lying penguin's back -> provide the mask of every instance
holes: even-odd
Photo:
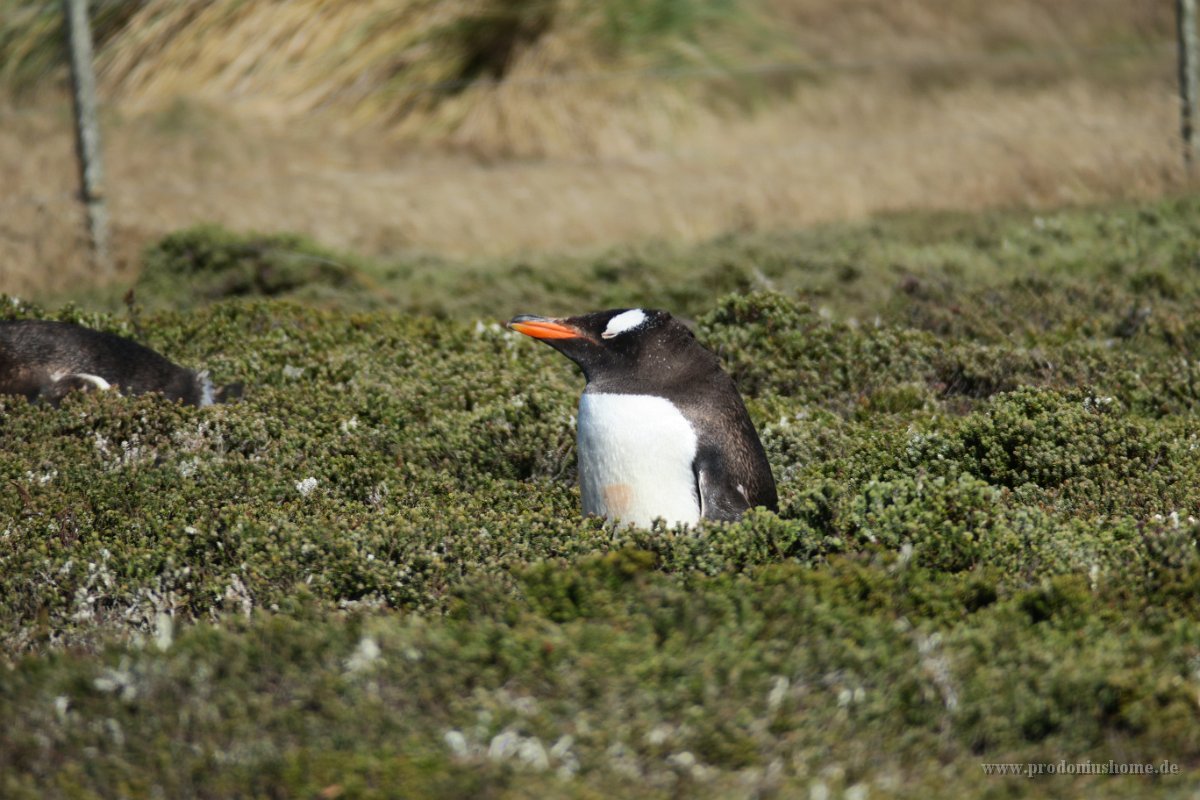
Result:
[[[170,399],[196,405],[207,405],[213,402],[213,388],[205,373],[198,373],[175,364],[155,351],[127,338],[65,322],[34,320],[0,321],[0,393],[25,395],[31,399],[61,399],[64,387],[82,386],[80,379],[98,388],[107,388],[103,384],[115,386],[128,395],[159,391]]]

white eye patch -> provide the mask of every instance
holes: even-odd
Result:
[[[620,334],[638,327],[646,321],[647,316],[642,309],[631,309],[615,316],[609,322],[601,336],[605,339],[610,339]]]

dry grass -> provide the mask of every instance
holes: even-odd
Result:
[[[627,151],[683,116],[699,112],[694,84],[667,84],[636,79],[599,82],[546,103],[541,92],[511,85],[621,69],[626,71],[655,66],[670,46],[652,47],[648,54],[613,54],[603,41],[604,6],[587,0],[524,0],[520,2],[465,0],[375,0],[335,4],[322,0],[297,0],[284,5],[223,0],[150,0],[99,57],[100,76],[111,97],[130,110],[153,110],[183,95],[261,120],[279,122],[318,112],[344,132],[372,125],[392,139],[465,148],[490,155],[542,156]],[[684,63],[705,64],[707,50],[691,48]]]
[[[826,0],[763,0],[767,15],[786,29],[798,48],[818,59],[833,60],[855,57],[923,59],[933,54],[968,55],[1038,50],[1101,47],[1169,37],[1174,25],[1171,3],[1131,3],[1126,0],[1006,0],[1003,4],[986,0],[856,0],[851,3],[831,3]]]
[[[294,0],[285,5],[237,0],[149,0],[100,52],[101,78],[111,99],[129,110],[157,109],[186,96],[259,119],[285,121],[314,113],[353,131],[371,123],[399,141],[456,146],[489,156],[624,155],[673,143],[680,124],[710,121],[715,88],[709,82],[612,79],[611,75],[663,67],[718,67],[731,64],[882,64],[899,63],[938,82],[956,76],[937,64],[946,59],[1012,56],[1046,51],[1062,53],[1042,79],[1095,70],[1093,49],[1169,40],[1172,28],[1169,4],[1130,4],[1125,0],[1016,0],[1001,4],[977,0],[861,0],[849,5],[815,0],[744,0],[719,14],[717,0],[649,0],[640,4],[611,0],[373,0],[337,4],[322,0]],[[633,18],[641,5],[684,20],[660,24],[631,18],[612,32],[611,13]],[[586,77],[561,92],[541,82]],[[782,78],[785,89],[805,80],[803,73]],[[985,63],[971,65],[971,70],[997,69]],[[611,77],[596,82],[585,78],[598,73]],[[1010,79],[1021,70],[1002,66]]]
[[[430,82],[456,73],[451,62],[419,57],[442,17],[466,14],[470,3],[342,4],[300,0],[287,6],[220,2],[149,3],[127,35],[116,38],[101,58],[109,108],[106,127],[109,193],[123,278],[136,268],[136,252],[146,241],[182,226],[212,220],[239,229],[300,231],[328,244],[382,257],[416,249],[479,257],[591,247],[647,238],[702,239],[731,230],[786,228],[903,209],[1062,205],[1159,194],[1180,185],[1172,56],[1168,49],[1137,57],[1008,58],[1015,53],[1162,41],[1169,33],[1169,11],[1105,0],[1105,13],[1083,13],[1083,0],[1005,4],[865,1],[840,12],[814,0],[775,0],[763,13],[790,31],[801,54],[862,67],[810,75],[767,102],[744,104],[760,87],[628,76],[604,80],[538,81],[599,69],[595,50],[582,48],[567,29],[554,28],[515,55],[504,80],[397,114],[394,103],[414,99],[386,82],[385,72],[407,57]],[[3,119],[0,142],[0,291],[43,295],[77,285],[85,273],[68,116],[62,104]]]

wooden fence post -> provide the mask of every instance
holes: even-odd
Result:
[[[100,277],[108,277],[111,270],[109,246],[108,217],[103,187],[104,178],[99,127],[97,117],[96,86],[93,64],[93,48],[86,0],[62,0],[69,48],[76,135],[76,147],[81,187],[81,197],[86,207],[94,268]]]
[[[1195,134],[1196,130],[1195,117],[1197,110],[1197,63],[1198,55],[1196,17],[1196,0],[1176,0],[1177,22],[1179,85],[1181,108],[1181,133],[1183,141],[1183,153],[1185,166],[1191,173],[1200,154]]]

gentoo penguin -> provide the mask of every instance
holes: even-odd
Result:
[[[669,523],[693,523],[704,519],[735,520],[753,506],[777,510],[776,488],[763,447],[731,378],[723,371],[715,355],[699,343],[689,329],[665,311],[633,308],[602,311],[566,318],[519,315],[507,323],[510,329],[543,341],[580,365],[587,383],[580,400],[577,427],[579,478],[584,512],[646,527],[659,516]]]
[[[219,387],[214,386],[206,371],[195,371],[176,365],[156,352],[129,339],[70,323],[34,320],[0,321],[0,394],[25,395],[30,401],[41,400],[57,405],[69,391],[117,388],[127,394],[158,392],[170,399],[197,406],[204,406],[240,396],[241,384]]]

